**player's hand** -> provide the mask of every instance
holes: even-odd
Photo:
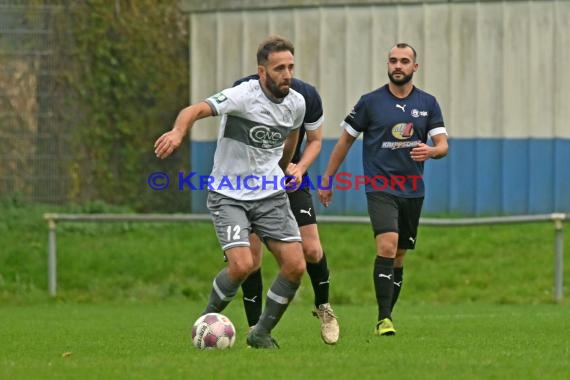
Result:
[[[298,168],[296,164],[290,162],[285,173],[288,177],[292,177],[286,184],[286,192],[293,192],[298,190],[302,183],[303,175],[304,173]]]
[[[410,151],[410,155],[412,159],[413,160],[417,162],[422,162],[427,160],[431,157],[431,153],[432,147],[424,143],[421,143],[418,145]]]
[[[331,183],[330,184],[331,177],[325,176],[324,177],[323,175],[321,184],[319,186],[318,193],[319,199],[321,203],[324,207],[329,207],[332,201],[332,197],[333,193]]]
[[[161,135],[156,141],[154,145],[155,151],[156,156],[161,159],[167,158],[169,156],[180,146],[183,138],[178,131],[172,130]]]

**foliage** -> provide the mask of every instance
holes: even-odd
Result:
[[[74,92],[65,109],[73,110],[74,121],[72,140],[74,151],[68,170],[71,181],[68,189],[71,200],[80,202],[98,199],[114,204],[127,204],[139,211],[158,210],[165,211],[184,210],[184,204],[189,205],[189,195],[180,192],[154,193],[147,184],[147,178],[153,171],[179,172],[188,166],[188,147],[184,146],[170,159],[160,163],[153,154],[153,143],[158,136],[170,128],[178,111],[188,102],[188,48],[186,19],[179,9],[177,0],[160,1],[146,0],[129,1],[84,0],[70,3],[62,15],[62,23],[58,30],[61,35],[71,39],[71,43],[57,46],[73,46],[71,50],[60,55],[70,60],[69,68],[62,80]]]

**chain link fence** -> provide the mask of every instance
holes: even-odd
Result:
[[[69,117],[65,117],[61,106],[66,97],[65,91],[59,79],[65,73],[67,61],[63,55],[66,50],[65,42],[61,40],[61,33],[55,33],[57,17],[65,11],[65,5],[60,1],[0,1],[0,198],[17,197],[27,201],[55,203],[64,202],[67,198],[66,190],[70,175],[64,171],[71,154],[66,149],[65,141],[69,134],[70,128]]]

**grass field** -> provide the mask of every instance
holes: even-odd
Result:
[[[406,260],[404,288],[394,316],[398,334],[394,337],[375,338],[372,334],[376,313],[372,283],[373,242],[368,225],[323,224],[319,227],[331,270],[331,300],[341,320],[341,338],[337,346],[326,346],[320,340],[317,320],[310,315],[312,292],[306,275],[296,299],[273,334],[283,348],[275,353],[245,348],[246,322],[239,297],[224,312],[235,322],[239,337],[234,348],[224,352],[203,352],[193,349],[188,338],[190,326],[204,307],[213,276],[224,263],[210,223],[167,224],[129,223],[63,223],[58,226],[58,298],[47,297],[47,227],[41,216],[45,212],[120,212],[100,205],[56,207],[0,204],[0,379],[126,379],[209,379],[220,378],[243,379],[291,378],[336,379],[352,378],[373,379],[567,379],[570,372],[569,297],[566,285],[565,300],[559,304],[553,303],[553,227],[548,223],[453,228],[421,227],[417,249]],[[273,259],[267,254],[264,264],[264,278],[267,285],[276,271]],[[570,272],[568,264],[563,272],[567,283]],[[570,249],[567,237],[564,251]]]
[[[317,319],[311,318],[308,305],[293,304],[274,333],[282,348],[277,351],[246,349],[244,333],[247,329],[240,302],[232,303],[225,313],[235,322],[238,335],[235,347],[226,351],[200,351],[193,348],[188,341],[189,326],[203,305],[198,303],[165,301],[157,303],[101,303],[97,304],[55,303],[3,307],[0,317],[0,378],[7,379],[246,379],[349,379],[565,379],[570,374],[568,327],[569,308],[565,306],[543,305],[411,305],[403,301],[394,315],[399,333],[394,338],[372,336],[374,305],[341,305],[337,307],[342,329],[341,338],[337,346],[327,346],[320,341]]]

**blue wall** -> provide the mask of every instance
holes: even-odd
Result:
[[[531,214],[557,212],[570,212],[570,139],[450,139],[450,155],[444,159],[427,161],[425,168],[426,196],[423,214],[450,214],[464,216]],[[358,190],[335,191],[332,205],[326,210],[315,202],[321,214],[366,214],[366,204],[363,188]],[[192,141],[191,146],[192,170],[200,175],[208,175],[211,170],[215,141],[202,142]],[[354,175],[362,174],[361,158],[362,142],[358,139],[354,144],[340,171],[350,172]],[[324,140],[321,154],[310,170],[311,177],[316,185],[316,176],[322,174],[336,140]],[[192,212],[206,212],[206,191],[192,191]]]

